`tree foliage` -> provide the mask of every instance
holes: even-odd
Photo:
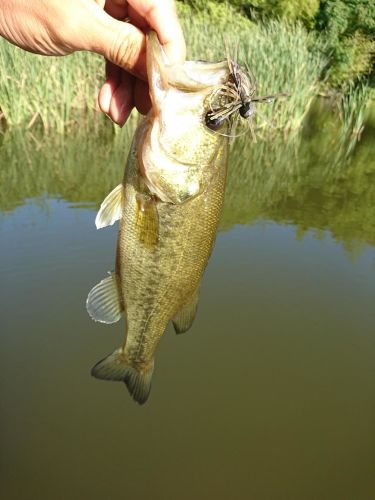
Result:
[[[208,3],[210,4],[211,13],[215,11],[215,7],[219,9],[225,4],[254,22],[264,22],[268,19],[274,17],[291,21],[302,21],[309,30],[316,31],[326,41],[326,55],[331,63],[327,67],[327,79],[330,86],[344,89],[353,82],[366,78],[374,83],[375,77],[374,63],[375,57],[375,0],[228,0],[211,0],[207,2],[203,0],[182,0],[197,10],[205,10]]]
[[[286,18],[290,20],[302,20],[307,26],[313,26],[315,18],[319,8],[319,0],[229,0],[217,0],[209,3],[222,4],[228,4],[232,6],[247,17],[254,21],[258,21],[273,17]],[[202,10],[206,8],[207,2],[203,0],[185,0],[183,1],[198,10]]]
[[[374,73],[375,43],[374,39],[375,33],[375,2],[368,0],[322,0],[320,8],[316,18],[316,29],[326,37],[328,51],[331,57],[331,64],[328,73],[331,83],[336,86],[345,86],[346,83]]]

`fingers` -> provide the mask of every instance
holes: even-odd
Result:
[[[134,77],[115,65],[107,62],[107,78],[99,94],[98,98],[100,109],[104,112],[116,123],[121,126],[125,123],[134,105],[133,91],[134,85]]]
[[[98,98],[99,107],[104,113],[109,114],[110,106],[111,101],[114,94],[121,81],[121,68],[120,68],[112,63],[106,61],[106,80],[101,89]]]
[[[134,104],[139,113],[143,114],[143,115],[147,114],[151,107],[151,101],[149,91],[149,87],[147,83],[139,79],[135,79],[134,92],[133,94],[134,98]]]
[[[118,69],[118,75],[114,76],[113,74],[107,78],[100,91],[98,98],[99,106],[101,110],[110,117],[112,121],[121,126],[125,123],[134,105],[140,114],[146,115],[151,107],[151,102],[148,84],[142,80],[137,79],[133,77],[131,81],[127,80],[125,72],[111,64],[112,67]],[[123,74],[120,76],[121,71]]]
[[[93,18],[87,20],[86,31],[91,34],[87,39],[88,49],[97,52],[124,69],[144,79],[146,78],[146,64],[145,57],[146,49],[145,32],[149,27],[156,31],[159,39],[171,62],[171,63],[182,62],[185,57],[185,43],[181,27],[177,17],[175,6],[173,0],[129,0],[127,10],[125,1],[111,0],[105,4],[106,13],[97,3],[92,3]],[[134,24],[121,21],[115,18],[125,13],[130,17]]]
[[[85,37],[87,46],[81,48],[96,52],[102,55],[108,60],[133,74],[141,78],[146,79],[146,45],[145,36],[143,32],[132,24],[117,20],[106,12],[103,11],[98,4],[93,3],[92,10],[94,14],[92,18],[87,20],[86,31],[90,33],[90,37]]]
[[[134,77],[126,72],[122,71],[121,74],[121,80],[120,84],[115,91],[112,97],[109,110],[109,115],[113,121],[121,126],[123,126],[130,114],[133,107],[133,97]]]
[[[124,20],[127,15],[127,13],[128,5],[126,0],[106,0],[104,3],[104,9],[108,14],[116,19],[120,20]]]
[[[86,48],[101,54],[111,62],[107,64],[107,78],[98,96],[99,106],[114,122],[123,125],[130,113],[134,104],[140,113],[145,114],[149,111],[151,104],[148,87],[146,80],[146,45],[145,34],[150,27],[157,32],[160,41],[171,63],[184,61],[186,52],[185,43],[181,27],[177,17],[174,0],[168,0],[109,0],[105,1],[105,13],[102,9],[103,5],[103,0],[97,0],[95,16],[96,23],[91,23],[91,30],[90,47]],[[130,19],[129,23],[121,21],[126,16]],[[138,77],[134,79],[126,71]]]
[[[135,16],[143,18],[149,27],[157,32],[159,40],[172,63],[183,62],[186,55],[186,48],[182,30],[177,15],[175,4],[174,0],[128,0],[128,12],[130,17]],[[139,26],[142,30],[145,26]]]

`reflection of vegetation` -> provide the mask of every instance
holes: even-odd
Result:
[[[14,129],[4,135],[0,145],[0,210],[8,211],[23,203],[25,199],[38,197],[46,193],[53,197],[61,197],[71,202],[80,203],[90,202],[95,203],[101,202],[106,195],[122,178],[125,159],[132,127],[128,127],[123,134],[113,134],[113,128],[109,125],[98,130],[75,130],[70,137],[58,135],[50,136],[47,141],[42,134],[38,135]]]
[[[250,145],[245,141],[238,141],[232,151],[226,200],[222,224],[223,229],[230,228],[234,223],[248,224],[260,219],[270,220],[297,225],[297,233],[302,236],[308,229],[327,230],[348,249],[357,248],[366,243],[375,246],[375,150],[369,134],[365,134],[351,157],[347,159],[347,145],[337,131],[337,127],[326,112],[319,125],[313,123],[306,127],[302,136],[295,136],[287,141],[280,137],[270,142],[260,142]]]
[[[223,231],[237,224],[250,224],[260,220],[272,220],[296,225],[299,236],[309,229],[328,230],[349,249],[356,249],[365,243],[375,245],[375,164],[374,145],[371,141],[370,128],[365,132],[351,156],[347,158],[347,144],[342,141],[342,133],[352,135],[349,125],[338,131],[337,121],[322,103],[314,107],[302,134],[295,134],[286,141],[282,135],[276,135],[272,141],[260,141],[253,143],[243,138],[236,141],[232,147],[225,204],[221,225]],[[114,135],[112,127],[64,136],[51,137],[48,143],[30,133],[8,132],[0,145],[0,210],[9,212],[29,198],[37,198],[46,193],[53,197],[61,197],[77,206],[88,203],[98,207],[106,194],[122,179],[125,157],[133,127],[127,127],[120,135]]]
[[[340,139],[341,140],[342,148],[346,148],[346,156],[349,156],[354,148],[364,129],[364,125],[366,117],[366,113],[370,103],[368,98],[369,94],[369,88],[365,85],[361,84],[356,87],[350,87],[347,93],[342,96],[340,109],[341,111],[342,131]]]

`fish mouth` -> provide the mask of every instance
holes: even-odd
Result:
[[[187,91],[198,91],[226,83],[228,80],[228,69],[227,62],[223,61],[216,63],[201,61],[187,61],[182,65],[166,68],[168,84],[179,89]]]
[[[159,200],[166,203],[181,204],[201,194],[209,183],[212,176],[211,168],[220,146],[220,140],[212,135],[212,131],[206,126],[205,117],[207,110],[207,97],[219,87],[220,89],[228,80],[230,75],[227,61],[216,62],[186,61],[181,64],[170,64],[155,32],[149,32],[147,39],[147,68],[152,108],[142,127],[137,148],[139,171],[149,192]]]
[[[184,91],[191,92],[198,91],[221,85],[227,82],[229,77],[229,70],[227,61],[225,60],[218,62],[196,61],[187,61],[177,64],[171,64],[159,41],[156,33],[152,30],[147,37],[147,65],[150,89],[157,83],[153,77],[153,68],[157,67],[160,74],[160,83],[164,86],[171,86]]]

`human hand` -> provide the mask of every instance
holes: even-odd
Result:
[[[159,39],[171,62],[183,61],[185,54],[185,43],[177,16],[173,0],[78,0],[19,0],[0,0],[0,34],[12,43],[26,50],[43,55],[67,55],[75,51],[86,50],[98,53],[106,58],[106,80],[99,93],[99,106],[115,123],[124,124],[134,105],[142,113],[146,113],[150,106],[146,76],[146,57],[145,32],[150,28],[156,31]]]

